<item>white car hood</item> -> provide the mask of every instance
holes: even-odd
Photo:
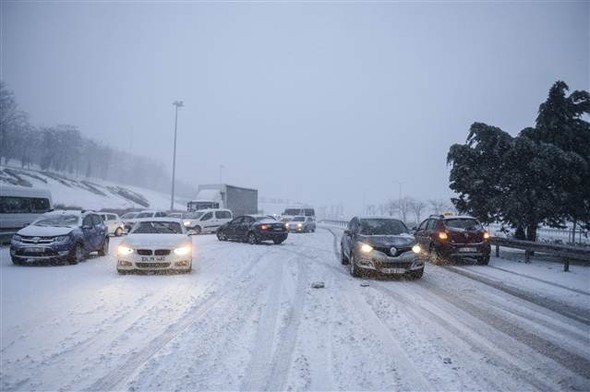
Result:
[[[127,235],[121,244],[132,248],[174,248],[191,244],[190,238],[185,234],[132,234]]]
[[[64,227],[46,226],[42,226],[30,225],[18,231],[17,234],[25,236],[33,236],[45,237],[60,236],[69,234],[75,227]]]

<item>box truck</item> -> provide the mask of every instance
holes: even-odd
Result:
[[[208,184],[204,185],[199,185],[196,198],[187,203],[187,211],[195,211],[209,209],[228,209],[232,211],[234,217],[247,214],[256,214],[258,211],[258,191],[255,189],[245,188],[224,184]]]

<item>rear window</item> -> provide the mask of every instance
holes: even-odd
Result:
[[[447,228],[450,228],[466,230],[479,230],[483,229],[482,225],[478,221],[474,219],[469,219],[462,218],[458,219],[447,219],[443,222]]]

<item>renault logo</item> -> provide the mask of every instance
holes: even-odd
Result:
[[[390,250],[390,254],[393,255],[397,253],[397,248],[395,247],[391,247]]]

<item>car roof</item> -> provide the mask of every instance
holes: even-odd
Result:
[[[460,219],[471,219],[476,220],[478,219],[472,216],[462,215],[458,215],[456,216],[444,216],[443,220]]]
[[[357,218],[360,220],[382,219],[392,220],[401,221],[401,219],[390,216],[358,216]]]

